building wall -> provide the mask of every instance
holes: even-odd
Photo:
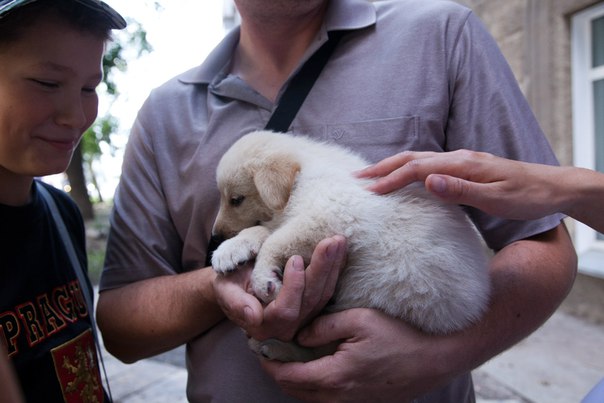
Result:
[[[571,18],[574,14],[603,0],[457,0],[457,2],[470,7],[483,21],[498,43],[513,70],[522,89],[562,164],[573,164],[572,155],[571,50]],[[560,309],[598,324],[604,324],[604,312],[601,308],[604,301],[604,279],[579,274],[570,294]],[[568,224],[573,231],[572,219]]]
[[[572,165],[572,125],[571,80],[570,19],[574,13],[598,3],[603,0],[457,0],[457,2],[470,7],[480,17],[496,40],[512,68],[521,87],[561,163]]]

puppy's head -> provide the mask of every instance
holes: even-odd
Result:
[[[213,236],[228,238],[232,237],[244,229],[270,221],[275,215],[284,209],[288,202],[297,174],[300,170],[300,165],[288,154],[252,145],[245,147],[236,142],[222,158],[217,169],[217,183],[221,195],[220,208],[212,232]]]

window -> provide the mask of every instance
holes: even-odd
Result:
[[[575,15],[572,19],[572,72],[573,94],[573,133],[574,159],[575,165],[604,172],[604,2],[598,4]],[[582,224],[577,224],[577,230],[575,234],[575,244],[579,257],[579,264],[582,271],[604,277],[604,234],[599,233]]]
[[[229,31],[236,26],[240,24],[240,17],[234,4],[233,0],[223,0],[223,24],[225,31]]]

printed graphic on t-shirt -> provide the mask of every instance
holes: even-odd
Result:
[[[65,402],[103,402],[103,391],[97,359],[93,335],[90,329],[75,338],[51,350],[57,377],[60,382]]]
[[[3,329],[0,335],[4,340],[9,356],[16,358],[20,353],[18,345],[21,337],[21,348],[34,348],[49,338],[58,335],[69,326],[88,316],[86,305],[78,280],[75,280],[65,285],[56,287],[51,291],[22,302],[12,310],[0,311],[0,325]]]

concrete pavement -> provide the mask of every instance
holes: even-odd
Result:
[[[103,356],[113,398],[115,403],[172,403],[187,402],[186,395],[186,384],[187,376],[185,368],[151,359],[143,360],[127,366],[105,352]]]
[[[578,403],[604,375],[604,326],[593,324],[559,310],[542,328],[510,350],[493,359],[474,372],[474,377],[478,403]],[[186,371],[182,362],[183,348],[171,353],[172,357],[162,356],[141,361],[127,366],[104,352],[105,363],[115,403],[163,403],[186,402]]]
[[[495,402],[578,403],[604,376],[604,326],[596,325],[562,312],[558,311],[544,326],[516,346],[491,360],[475,371],[475,377],[478,402]],[[508,390],[513,395],[501,397],[488,391],[491,384]]]

